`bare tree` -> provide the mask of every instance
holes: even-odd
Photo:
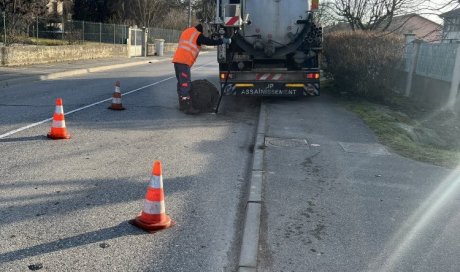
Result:
[[[430,16],[434,15],[438,15],[443,12],[451,9],[458,8],[459,4],[459,0],[330,0],[321,4],[327,8],[327,14],[337,21],[346,22],[352,30],[371,30],[386,31],[390,26],[395,16],[411,14],[426,15]]]
[[[63,5],[63,16],[66,18],[70,19],[71,14],[73,9],[73,1],[71,0],[59,0]]]
[[[348,23],[352,30],[374,30],[378,29],[385,30],[389,27],[392,19],[398,12],[407,8],[409,3],[415,1],[407,0],[337,0],[332,3],[332,8],[337,15],[342,18]]]
[[[175,8],[177,9],[170,9],[162,21],[162,25],[158,25],[163,28],[174,29],[182,30],[183,29],[188,25],[188,18],[187,11],[183,9],[179,9]]]
[[[200,0],[195,2],[194,9],[196,12],[196,18],[208,22],[213,20],[215,16],[216,2],[215,0]]]
[[[17,42],[19,35],[25,34],[27,26],[37,18],[46,14],[47,10],[46,5],[48,4],[48,0],[2,0],[0,3],[0,9],[5,12],[6,20],[6,28],[9,39],[7,39],[8,43]]]
[[[129,16],[130,11],[129,10],[129,3],[123,0],[112,0],[107,4],[107,8],[109,11],[110,15],[108,21],[109,23],[124,24],[129,24],[133,23]]]
[[[73,18],[77,20],[100,22],[103,20],[103,16],[101,13],[101,2],[96,0],[73,0]]]
[[[74,18],[79,20],[98,21],[122,24],[126,24],[137,25],[143,27],[159,27],[175,29],[183,29],[187,24],[189,0],[73,0],[74,6]],[[215,10],[215,0],[192,0],[193,9],[192,22],[195,23],[197,19],[210,20],[213,18]]]
[[[328,26],[333,25],[339,21],[341,21],[340,20],[337,15],[334,11],[334,7],[333,3],[329,1],[329,2],[326,1],[321,3],[317,12],[316,13],[316,19],[320,22],[322,26]]]
[[[131,0],[130,3],[134,17],[133,18],[140,26],[145,27],[150,27],[154,25],[154,20],[161,20],[163,16],[161,16],[161,11],[163,11],[165,7],[165,0]]]

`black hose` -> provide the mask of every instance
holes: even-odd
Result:
[[[234,56],[234,52],[232,52],[231,55],[230,61],[227,61],[228,68],[224,85],[221,89],[220,97],[219,98],[218,103],[215,110],[215,114],[217,114],[223,97],[225,89],[226,88],[228,83],[228,79],[230,75],[231,67],[231,65],[233,61]]]

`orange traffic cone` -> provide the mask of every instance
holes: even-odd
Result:
[[[109,108],[109,109],[116,110],[122,110],[126,109],[122,106],[122,102],[121,97],[122,97],[120,89],[120,81],[116,81],[115,86],[115,90],[112,96],[112,102],[110,107]]]
[[[51,128],[51,130],[47,135],[48,138],[55,139],[68,139],[70,138],[70,134],[68,134],[65,123],[63,105],[62,100],[63,99],[59,98],[56,101],[56,105],[54,114],[53,115],[53,120]]]
[[[130,221],[131,224],[149,232],[153,232],[167,228],[168,228],[174,225],[174,223],[169,216],[165,214],[165,209],[162,174],[161,163],[160,161],[155,161],[153,167],[152,175],[150,181],[145,198],[143,212],[142,210],[141,214],[134,219]]]

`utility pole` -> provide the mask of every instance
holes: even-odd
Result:
[[[3,18],[3,22],[4,36],[4,45],[5,47],[7,43],[6,24],[6,15],[5,11],[2,11]]]
[[[189,0],[189,8],[188,23],[188,27],[191,27],[192,23],[192,0]]]

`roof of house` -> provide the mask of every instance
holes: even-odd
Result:
[[[460,7],[459,9],[455,9],[444,13],[439,15],[441,18],[445,17],[449,17],[459,15],[460,13]]]
[[[421,19],[421,20],[426,22],[426,24],[428,24],[432,25],[436,27],[442,27],[442,25],[435,22],[427,18],[422,16],[415,13],[412,13],[410,14],[398,16],[393,17],[391,25],[398,25],[407,23],[410,19],[415,18]]]
[[[393,17],[390,25],[386,31],[392,32],[398,34],[404,34],[411,33],[415,34],[419,38],[428,41],[436,41],[441,39],[442,33],[442,25],[435,22],[417,14],[406,14],[408,15],[397,16]],[[350,26],[346,23],[340,23],[326,29],[325,32],[342,31],[350,30]]]

